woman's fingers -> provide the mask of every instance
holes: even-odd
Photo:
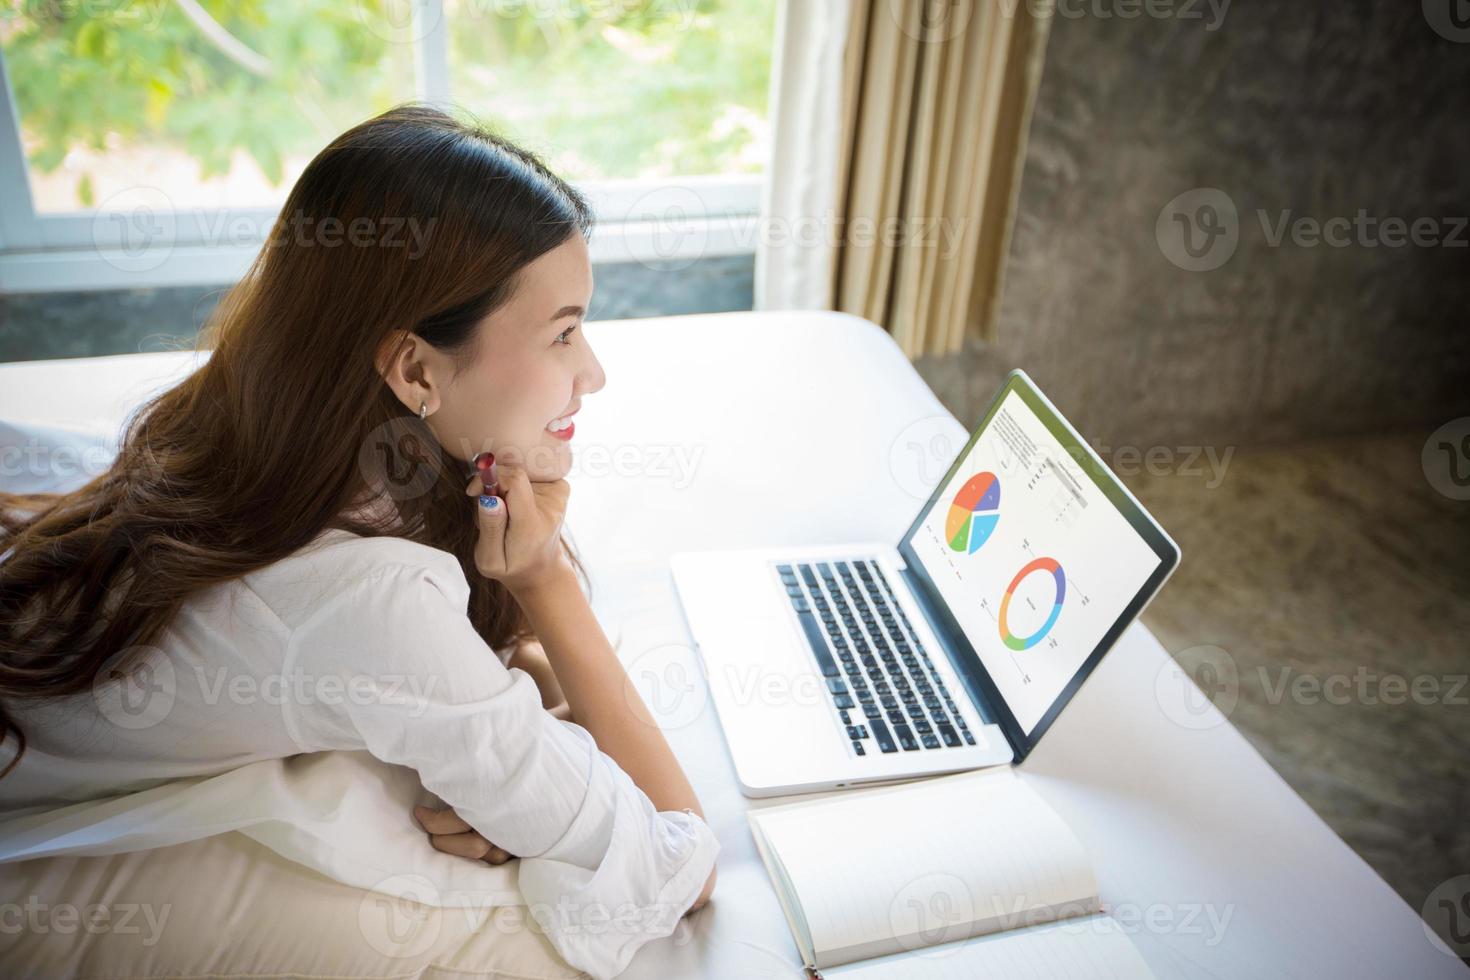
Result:
[[[438,835],[462,833],[474,829],[451,808],[437,810],[421,805],[415,807],[413,813],[420,824],[428,833]]]
[[[451,808],[437,811],[425,806],[416,806],[413,812],[421,826],[429,833],[431,845],[443,852],[499,865],[516,856],[490,842],[471,827]]]
[[[501,864],[510,859],[511,855],[502,848],[492,844],[475,831],[464,833],[447,835],[430,835],[431,844],[438,850],[449,854],[487,862],[493,864]]]

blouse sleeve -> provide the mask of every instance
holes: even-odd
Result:
[[[691,811],[657,811],[646,795],[581,725],[555,718],[544,709],[534,679],[520,668],[509,669],[474,630],[466,615],[468,587],[461,572],[395,563],[331,598],[294,632],[286,660],[287,677],[301,677],[296,692],[341,691],[337,697],[295,695],[284,700],[285,724],[304,750],[365,749],[378,759],[416,769],[423,784],[487,839],[519,857],[519,886],[528,909],[566,962],[598,979],[620,974],[643,943],[671,934],[710,876],[721,847],[708,825]]]

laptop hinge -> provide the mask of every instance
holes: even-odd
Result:
[[[919,578],[905,565],[899,571],[919,606],[933,634],[938,640],[942,649],[970,696],[985,723],[994,726],[1005,739],[1015,756],[1018,750],[994,708],[991,700],[980,683],[974,672],[962,658],[947,631],[940,623],[932,601]]]

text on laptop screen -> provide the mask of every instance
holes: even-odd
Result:
[[[911,547],[975,650],[1020,727],[1029,734],[1158,566],[1161,560],[1014,389],[1006,397],[910,539]]]

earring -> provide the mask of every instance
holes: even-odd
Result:
[[[421,400],[421,405],[418,416],[420,420],[425,419],[428,413],[427,403]]]

